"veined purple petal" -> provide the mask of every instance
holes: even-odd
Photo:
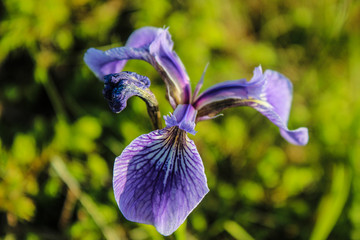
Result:
[[[227,81],[222,82],[211,87],[202,93],[197,97],[192,105],[198,110],[209,104],[233,98],[240,99],[256,98],[262,93],[265,85],[265,80],[263,77],[261,67],[257,67],[254,71],[254,76],[249,82],[244,79],[237,80]]]
[[[174,109],[177,104],[186,104],[190,102],[191,94],[191,90],[189,82],[189,78],[181,61],[177,55],[173,50],[173,43],[170,35],[167,29],[148,27],[144,27],[133,32],[124,47],[113,48],[106,51],[103,51],[92,48],[87,51],[84,57],[84,61],[101,81],[105,75],[121,72],[127,60],[137,59],[146,61],[153,65],[155,69],[159,72],[167,86],[167,96]]]
[[[127,219],[136,222],[154,225],[159,232],[164,235],[170,235],[182,224],[188,215],[198,204],[207,193],[209,191],[203,165],[195,145],[186,135],[186,132],[176,127],[172,127],[159,130],[140,136],[127,146],[120,156],[116,158],[114,166],[113,184],[115,197],[121,211]]]
[[[127,61],[125,60],[133,59],[137,59],[146,61],[150,61],[150,56],[148,52],[144,49],[140,48],[124,47],[119,47],[117,48],[113,48],[106,51],[102,51],[97,49],[91,48],[85,53],[84,60],[85,62],[98,78],[103,81],[104,76],[110,74],[117,73],[121,72],[125,65]]]
[[[171,39],[171,36],[167,29],[161,29],[158,34],[158,35],[149,48],[151,54],[154,58],[157,66],[154,66],[162,76],[167,86],[168,92],[177,104],[187,104],[190,102],[191,94],[191,88],[189,82],[189,78],[182,62],[173,49],[173,43]]]
[[[189,133],[195,135],[196,131],[194,130],[195,126],[195,120],[197,112],[192,105],[188,104],[179,104],[172,115],[170,112],[170,116],[164,116],[165,122],[166,122],[166,126],[169,127],[178,126],[180,129],[184,130]]]
[[[147,61],[151,61],[150,60],[149,52],[147,50],[149,46],[155,39],[158,31],[158,29],[154,27],[145,27],[140,29],[133,32],[128,39],[126,43],[125,47],[112,48],[112,49],[106,51],[102,51],[97,49],[91,48],[85,53],[84,60],[89,67],[101,81],[104,76],[109,74],[121,72],[127,61],[131,59],[138,59]]]
[[[257,110],[265,116],[276,125],[280,128],[281,134],[286,140],[293,144],[300,145],[305,145],[308,141],[308,132],[307,128],[300,128],[292,131],[287,128],[287,124],[291,107],[292,95],[292,84],[288,79],[279,73],[269,70],[262,74],[261,66],[254,69],[254,76],[248,83],[245,79],[225,82],[216,85],[202,93],[194,102],[193,105],[198,111],[197,120],[206,119],[206,117],[213,117],[221,111],[226,108],[238,106],[250,106]]]

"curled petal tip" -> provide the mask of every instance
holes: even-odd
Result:
[[[126,107],[128,99],[133,96],[138,96],[142,98],[146,101],[154,100],[150,97],[151,93],[148,89],[150,85],[150,80],[145,76],[140,75],[132,72],[122,72],[120,73],[105,75],[104,80],[104,85],[103,94],[105,98],[108,102],[110,107],[113,112],[118,113],[122,111]]]
[[[303,146],[308,144],[309,139],[308,128],[303,127],[295,130],[290,130],[280,129],[280,134],[281,132],[282,137],[292,144],[297,145]]]
[[[161,118],[160,112],[158,107],[158,103],[154,94],[149,90],[150,84],[150,80],[146,77],[133,72],[121,72],[121,73],[105,75],[104,80],[104,85],[103,94],[105,98],[108,102],[109,106],[113,112],[118,113],[122,111],[127,105],[128,99],[133,96],[137,96],[141,98],[146,104],[148,113],[152,123],[154,129],[158,129],[161,128]]]

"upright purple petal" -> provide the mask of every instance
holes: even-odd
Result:
[[[170,235],[182,224],[188,215],[198,204],[207,193],[209,191],[202,161],[197,151],[195,144],[186,136],[186,132],[176,127],[171,127],[145,134],[137,138],[127,146],[120,156],[116,158],[114,167],[113,184],[115,197],[121,211],[127,219],[136,222],[154,225],[159,232],[164,235]]]
[[[173,43],[171,39],[171,36],[167,29],[160,31],[159,32],[158,36],[150,46],[150,53],[154,58],[157,65],[155,67],[163,77],[168,89],[168,93],[174,99],[177,104],[186,103],[184,104],[190,103],[191,93],[191,88],[189,82],[189,78],[182,62],[173,49]]]
[[[134,31],[129,37],[126,43],[127,48],[128,47],[139,48],[148,48],[151,43],[155,40],[158,34],[158,33],[161,29],[162,28],[148,27],[144,27]]]
[[[198,120],[214,117],[221,111],[226,108],[238,106],[249,106],[257,110],[265,116],[276,125],[280,128],[281,135],[288,141],[293,144],[300,145],[305,145],[308,141],[308,132],[307,128],[301,128],[294,130],[288,130],[287,125],[291,106],[292,96],[292,84],[288,79],[279,73],[269,70],[262,74],[261,66],[254,69],[254,76],[248,83],[245,79],[225,82],[218,84],[205,91],[194,101],[193,105],[198,112],[197,116]]]
[[[195,121],[197,112],[192,105],[188,104],[179,104],[172,115],[170,112],[170,116],[164,116],[165,122],[166,122],[166,126],[169,127],[177,126],[181,129],[184,130],[189,133],[195,135],[196,131],[194,130],[195,126]]]
[[[167,96],[174,109],[177,104],[186,104],[190,102],[191,94],[191,90],[189,82],[189,78],[181,61],[177,55],[173,50],[173,43],[170,35],[167,29],[148,27],[144,27],[133,32],[130,36],[125,46],[110,49],[106,51],[103,51],[92,48],[87,51],[84,57],[84,61],[101,81],[105,75],[121,72],[127,61],[133,59],[143,60],[148,62],[153,65],[156,70],[160,73],[167,87]]]

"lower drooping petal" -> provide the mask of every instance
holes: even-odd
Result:
[[[136,222],[154,225],[161,234],[166,235],[172,234],[184,221],[188,215],[198,204],[207,193],[209,191],[202,161],[194,143],[186,136],[186,132],[176,127],[172,127],[159,130],[140,136],[127,146],[120,156],[116,158],[114,169],[113,184],[115,197],[121,211],[127,219]]]
[[[289,142],[296,145],[303,145],[307,144],[308,140],[308,129],[304,127],[293,130],[289,130],[287,127],[291,106],[292,98],[292,85],[290,81],[285,77],[281,74],[275,71],[270,70],[266,70],[264,74],[266,81],[265,92],[266,100],[272,107],[270,108],[261,104],[255,108],[272,121],[276,125],[280,127],[280,132],[283,137]]]
[[[288,130],[287,124],[291,107],[292,95],[292,85],[290,81],[281,74],[267,69],[263,75],[261,67],[254,69],[254,75],[251,81],[241,80],[229,81],[218,84],[205,91],[196,99],[193,105],[198,112],[197,117],[197,121],[213,117],[224,109],[237,106],[249,106],[257,110],[265,116],[277,126],[280,128],[281,135],[289,142],[296,145],[305,145],[308,141],[308,132],[307,128],[301,128],[294,130]]]

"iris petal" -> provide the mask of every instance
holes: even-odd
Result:
[[[108,102],[109,106],[114,113],[120,113],[127,106],[127,102],[129,98],[133,96],[137,96],[144,100],[147,106],[147,110],[153,126],[155,130],[161,128],[161,123],[160,112],[158,107],[158,103],[153,93],[149,90],[150,84],[150,80],[146,77],[133,72],[122,72],[120,73],[105,75],[104,80],[104,87],[103,94],[105,98]]]
[[[166,126],[169,127],[177,126],[181,129],[193,135],[197,134],[196,133],[195,129],[195,121],[197,112],[192,105],[188,104],[179,104],[172,115],[170,112],[170,116],[164,116],[165,122],[166,122]]]
[[[199,203],[209,190],[207,186],[207,182],[201,158],[193,141],[186,136],[186,132],[176,127],[172,127],[159,130],[140,136],[127,146],[120,156],[116,158],[114,168],[113,185],[116,200],[123,215],[129,220],[142,223],[154,225],[161,234],[165,235],[169,235],[175,231],[184,221],[188,215]]]
[[[158,29],[153,27],[145,27],[133,32],[128,39],[126,43],[125,47],[112,48],[112,49],[106,51],[102,51],[94,48],[89,48],[84,57],[84,61],[100,80],[103,80],[104,76],[109,74],[121,72],[127,61],[131,59],[138,59],[148,61],[150,61],[149,51],[146,51],[151,43],[153,42],[157,35]]]
[[[127,61],[127,60],[136,59],[146,61],[153,65],[155,69],[159,72],[167,87],[167,96],[173,108],[176,108],[176,104],[188,103],[190,102],[191,94],[191,90],[189,82],[189,78],[181,61],[177,55],[173,50],[173,43],[171,39],[171,36],[167,29],[148,27],[144,27],[132,33],[124,47],[113,48],[106,51],[103,51],[92,48],[87,51],[84,57],[84,61],[101,81],[105,75],[121,72]]]
[[[223,82],[210,88],[201,94],[194,102],[193,106],[198,110],[197,119],[200,120],[209,117],[213,117],[221,111],[226,108],[238,106],[249,106],[257,110],[265,116],[277,126],[280,128],[281,135],[289,142],[296,145],[305,145],[308,141],[308,132],[307,128],[301,128],[294,130],[288,130],[287,124],[291,107],[292,95],[292,85],[290,81],[281,74],[274,71],[268,70],[263,74],[260,66],[254,69],[254,76],[248,83],[245,79],[232,81]]]
[[[162,76],[167,86],[167,91],[171,96],[176,103],[177,104],[185,103],[189,103],[191,95],[191,90],[189,82],[189,78],[187,74],[184,66],[180,59],[177,55],[173,50],[173,44],[170,33],[166,30],[161,30],[154,42],[149,46],[150,53],[154,58],[156,63],[155,67]],[[176,106],[171,102],[170,98],[170,102],[175,109]]]
[[[103,81],[104,76],[110,74],[117,73],[121,72],[125,65],[128,59],[137,59],[142,60],[149,61],[150,57],[148,52],[144,49],[140,48],[124,47],[120,47],[118,48],[114,48],[104,51],[93,48],[88,49],[84,56],[84,61],[99,79]]]
[[[122,73],[112,74],[106,75],[104,79],[104,87],[103,94],[105,98],[108,102],[110,107],[113,112],[118,113],[122,111],[127,105],[127,100],[131,97],[136,95],[146,100],[148,99],[147,95],[151,95],[153,100],[155,99],[154,95],[148,89],[150,85],[150,81],[147,77],[131,72],[120,72]]]

